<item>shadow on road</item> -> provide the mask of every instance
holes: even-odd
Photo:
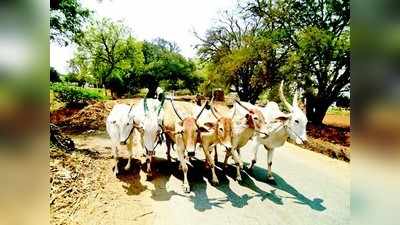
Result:
[[[196,159],[191,161],[192,166],[191,168],[193,177],[197,177],[201,178],[201,182],[191,182],[192,191],[194,192],[195,196],[190,198],[194,203],[195,210],[203,211],[209,209],[213,207],[217,207],[221,208],[220,204],[221,205],[227,202],[231,203],[233,207],[242,208],[247,205],[248,200],[252,198],[247,195],[240,196],[234,192],[230,189],[229,181],[223,171],[216,168],[216,173],[219,180],[219,185],[213,186],[218,190],[226,194],[226,198],[208,198],[206,191],[207,187],[207,182],[203,179],[206,178],[210,184],[212,179],[211,170],[205,167],[205,163],[201,160]],[[189,175],[189,181],[191,181]]]
[[[129,195],[139,195],[139,194],[147,189],[147,186],[144,186],[140,181],[140,175],[139,173],[141,168],[141,164],[140,160],[136,159],[131,159],[131,166],[129,170],[125,170],[124,168],[128,160],[120,158],[118,162],[118,168],[119,172],[117,176],[118,179],[125,183],[121,186],[127,191],[125,192]]]
[[[187,197],[175,191],[167,191],[167,189],[166,185],[170,178],[172,174],[175,174],[178,169],[178,163],[173,161],[169,162],[166,159],[155,157],[154,156],[152,164],[153,172],[153,179],[150,181],[154,184],[155,190],[150,191],[152,192],[151,198],[157,201],[166,201],[170,200],[172,196],[177,195],[184,197]],[[143,165],[143,171],[147,170],[146,169],[146,165],[144,163]]]
[[[281,205],[283,205],[282,199],[278,196],[275,194],[275,190],[271,190],[270,192],[267,192],[261,189],[255,184],[254,180],[245,173],[241,173],[242,179],[242,181],[238,183],[242,186],[246,187],[253,191],[257,193],[257,195],[253,197],[261,197],[261,201],[263,201],[266,199],[268,199],[276,204]],[[226,174],[226,175],[234,179],[236,178],[236,167],[232,165],[226,165],[228,166],[224,169]],[[218,163],[218,165],[222,168],[224,167],[223,163]]]
[[[275,187],[280,190],[284,191],[292,195],[294,197],[288,197],[295,199],[297,204],[302,204],[307,205],[311,208],[317,211],[323,211],[327,208],[322,205],[323,201],[323,199],[319,198],[310,199],[305,196],[299,192],[292,186],[286,182],[283,178],[278,175],[274,173],[273,174],[273,175],[276,185],[272,185]],[[267,174],[267,170],[257,166],[254,166],[252,170],[248,172],[248,176],[249,175],[258,181],[267,183],[266,180]]]
[[[307,205],[311,208],[318,211],[322,211],[327,208],[322,205],[323,199],[318,198],[310,199],[300,193],[280,176],[274,173],[273,175],[275,179],[276,185],[272,185],[277,189],[267,192],[257,186],[254,180],[266,183],[266,170],[255,165],[252,170],[242,174],[242,180],[239,184],[257,193],[256,195],[252,195],[245,194],[240,196],[230,188],[230,182],[227,176],[236,179],[236,168],[230,164],[224,170],[218,169],[223,167],[222,163],[217,163],[216,171],[219,181],[219,185],[212,187],[224,193],[227,197],[217,198],[209,198],[207,194],[207,187],[210,187],[205,179],[211,184],[211,170],[204,167],[204,161],[196,159],[190,161],[192,166],[189,166],[188,177],[189,182],[193,195],[182,194],[176,191],[167,191],[166,185],[172,175],[183,182],[183,173],[179,168],[179,163],[175,160],[168,162],[167,159],[155,157],[153,161],[153,178],[151,181],[156,189],[151,191],[151,198],[157,201],[166,201],[170,200],[172,196],[176,195],[190,199],[193,203],[196,210],[201,211],[209,210],[215,207],[221,208],[221,205],[230,202],[233,207],[242,208],[248,205],[248,201],[255,197],[260,197],[262,202],[267,199],[278,205],[283,205],[282,198],[274,193],[278,189],[284,191],[292,195],[296,203]],[[127,195],[137,195],[148,188],[141,184],[139,172],[141,168],[145,172],[145,164],[141,164],[140,160],[132,159],[132,165],[129,171],[124,170],[127,160],[122,158],[118,163],[119,173],[117,177],[127,185],[122,185],[127,191]]]

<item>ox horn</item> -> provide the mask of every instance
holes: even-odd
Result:
[[[235,102],[243,108],[249,112],[253,112],[251,110],[242,104],[239,100],[235,99]]]
[[[133,102],[130,106],[129,112],[128,113],[128,117],[130,113],[134,106]]]
[[[298,91],[296,90],[294,95],[293,100],[292,106],[295,107],[293,106],[298,106]]]
[[[213,102],[214,96],[213,96],[210,103],[210,109],[214,117],[218,120],[219,118],[217,115],[217,114],[212,104]]]
[[[198,120],[205,108],[208,103],[208,100],[206,100],[202,107],[201,111],[200,111],[196,117],[196,122]]]
[[[291,111],[292,109],[292,107],[288,102],[285,97],[283,93],[283,84],[284,82],[283,79],[280,85],[279,91],[279,95],[281,100],[288,109],[289,110]]]
[[[232,120],[234,118],[236,111],[236,104],[233,104],[233,111],[231,116],[230,117]]]
[[[182,117],[181,117],[176,108],[174,102],[173,98],[169,98],[169,99],[171,102],[172,107],[175,113],[180,120],[183,121]]]

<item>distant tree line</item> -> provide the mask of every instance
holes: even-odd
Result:
[[[128,93],[136,93],[140,88],[149,87],[149,95],[153,96],[158,85],[168,90],[188,89],[193,93],[199,91],[208,96],[214,88],[223,88],[226,92],[235,91],[242,100],[254,103],[261,98],[276,100],[277,84],[284,79],[287,85],[285,91],[292,94],[296,88],[302,91],[302,100],[306,102],[307,116],[311,122],[321,123],[329,106],[333,103],[348,105],[350,100],[343,94],[350,91],[350,0],[250,0],[239,2],[236,10],[223,12],[217,23],[208,29],[205,35],[195,34],[202,43],[196,46],[200,58],[195,60],[187,59],[179,53],[179,49],[175,43],[160,38],[152,41],[140,41],[134,38],[131,31],[122,23],[104,19],[94,21],[90,19],[90,11],[81,7],[77,0],[51,1],[51,36],[52,40],[69,39],[78,46],[73,58],[69,63],[71,71],[66,78],[81,85],[88,83],[98,87],[107,87],[115,97]]]

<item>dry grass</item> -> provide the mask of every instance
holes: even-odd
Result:
[[[346,128],[350,127],[350,114],[337,114],[327,113],[323,121],[324,124],[333,126],[337,127]]]
[[[102,189],[105,184],[103,177],[105,163],[100,163],[106,159],[97,158],[95,153],[90,154],[81,152],[73,152],[72,154],[68,154],[56,148],[50,147],[50,169],[49,173],[50,177],[50,220],[51,224],[71,224],[70,220],[74,215],[88,195],[96,192]]]
[[[52,112],[64,107],[65,105],[65,103],[59,102],[56,98],[53,91],[50,90],[49,96],[50,100],[49,103],[50,101],[50,112]]]

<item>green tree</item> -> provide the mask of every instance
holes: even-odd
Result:
[[[50,68],[50,82],[60,82],[61,80],[59,75],[55,68],[51,67]]]
[[[143,69],[144,57],[142,51],[142,44],[134,39],[131,35],[129,29],[121,23],[112,21],[108,19],[101,19],[103,20],[93,22],[84,33],[77,41],[78,47],[73,59],[70,62],[71,68],[75,67],[78,74],[90,75],[96,80],[97,86],[102,87],[103,85],[107,88],[111,90],[113,97],[117,97],[128,91],[125,81],[131,77],[140,73]]]
[[[279,67],[282,73],[287,79],[295,81],[305,92],[305,96],[307,100],[307,116],[309,120],[315,123],[321,123],[329,106],[339,98],[342,93],[350,90],[350,34],[349,36],[350,5],[349,0],[282,0],[274,2],[270,0],[255,0],[247,3],[243,8],[256,20],[261,21],[261,28],[267,33],[276,34],[277,40],[281,45],[278,50],[287,56],[285,65]]]
[[[202,43],[197,46],[198,52],[203,60],[213,64],[214,70],[225,84],[225,88],[233,87],[242,100],[254,103],[258,98],[259,94],[266,88],[271,86],[276,79],[277,73],[275,46],[271,38],[260,30],[258,22],[253,20],[253,18],[248,18],[232,13],[225,12],[218,24],[207,31],[205,38],[198,37]]]
[[[143,73],[140,77],[141,84],[149,89],[148,96],[153,97],[155,96],[156,88],[162,83],[167,90],[175,90],[183,88],[187,88],[193,92],[201,81],[200,77],[193,75],[196,68],[195,63],[187,59],[180,54],[175,44],[159,38],[152,42],[143,42],[143,52],[145,64]]]
[[[87,9],[82,7],[79,0],[50,0],[50,39],[58,42],[59,44],[66,45],[70,43],[70,41],[74,41],[76,36],[79,36],[82,32],[82,26],[90,15],[90,11]]]

